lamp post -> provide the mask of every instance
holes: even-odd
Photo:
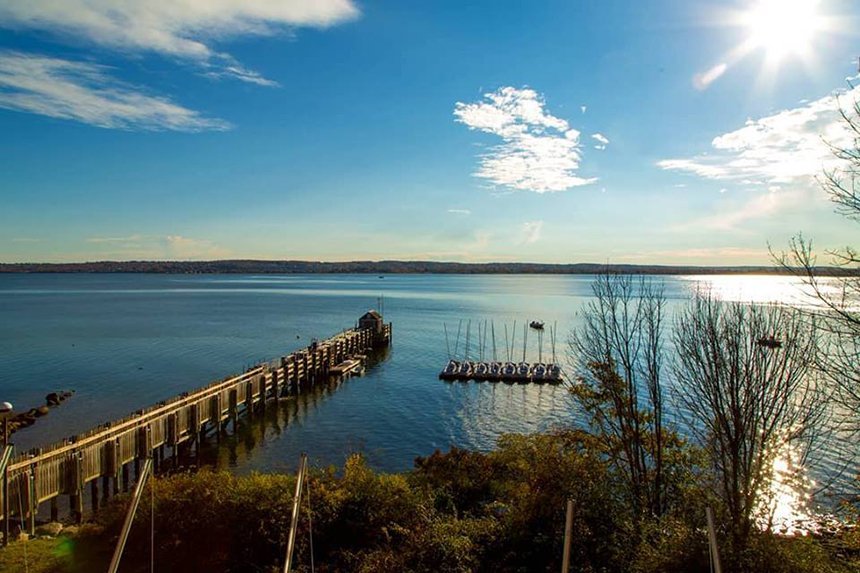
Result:
[[[2,479],[2,503],[3,525],[3,546],[8,545],[10,533],[9,528],[10,513],[9,508],[8,481],[8,471],[4,465]],[[6,402],[2,402],[0,405],[0,417],[2,417],[2,450],[5,455],[8,444],[8,419],[13,409],[12,403]]]
[[[0,418],[1,416],[3,421],[2,434],[2,444],[1,444],[4,448],[8,443],[8,420],[9,416],[13,410],[12,404],[8,402],[2,402],[0,405]]]

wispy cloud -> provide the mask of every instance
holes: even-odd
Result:
[[[284,0],[280,1],[262,0],[222,1],[212,0],[150,1],[134,0],[27,0],[0,2],[0,26],[7,28],[43,30],[127,52],[153,52],[219,67],[218,76],[228,76],[262,85],[271,85],[275,83],[239,65],[231,55],[217,50],[214,42],[240,36],[268,36],[288,31],[295,27],[328,27],[357,17],[360,11],[351,0]]]
[[[745,126],[714,138],[711,143],[714,152],[700,154],[692,157],[668,159],[658,162],[658,166],[664,169],[692,173],[704,178],[716,180],[731,180],[749,184],[769,185],[812,179],[826,169],[838,168],[843,163],[835,157],[829,145],[843,147],[853,144],[852,135],[839,112],[839,95],[848,103],[860,99],[860,86],[847,91],[845,90],[763,118],[747,121]]]
[[[725,247],[703,248],[691,247],[668,250],[651,250],[624,254],[623,262],[640,262],[644,261],[651,262],[659,261],[664,264],[727,265],[770,264],[769,251],[765,248]]]
[[[523,223],[521,231],[522,237],[522,243],[527,244],[531,244],[536,242],[540,239],[544,221],[540,220],[536,221],[530,221]]]
[[[471,214],[471,210],[467,209],[448,209],[448,213],[463,215],[469,215]]]
[[[609,142],[608,138],[602,134],[598,132],[591,135],[592,138],[598,142],[598,143],[594,145],[594,148],[600,150],[605,150]]]
[[[495,184],[515,189],[540,193],[561,191],[595,182],[595,178],[582,178],[577,175],[581,157],[580,132],[570,127],[567,121],[546,112],[544,99],[533,89],[506,87],[484,95],[483,101],[472,103],[456,102],[454,113],[456,120],[472,129],[496,135],[504,142],[490,148],[489,152],[481,156],[479,170],[474,174]]]
[[[724,74],[728,68],[728,64],[722,62],[715,65],[706,71],[695,75],[693,79],[693,84],[696,89],[701,90],[707,89],[710,85]]]
[[[229,255],[229,251],[218,246],[211,241],[187,237],[179,235],[169,235],[164,238],[167,248],[168,253],[171,258],[186,259],[217,258],[225,257]]]
[[[150,130],[197,131],[229,129],[230,125],[223,120],[202,116],[199,112],[183,107],[167,98],[147,94],[140,88],[123,83],[108,75],[108,68],[91,63],[7,51],[0,53],[0,107],[13,110],[72,120],[105,128]]]
[[[822,201],[824,197],[816,180],[825,170],[840,170],[846,163],[835,156],[831,146],[844,147],[853,145],[852,134],[840,112],[840,101],[852,102],[860,97],[860,87],[841,91],[762,118],[748,120],[742,128],[717,136],[711,142],[712,150],[692,157],[661,160],[657,165],[663,169],[691,173],[704,179],[734,184],[741,193],[717,212],[679,225],[676,230],[708,228],[718,230],[738,230],[744,223],[774,216],[783,211]],[[733,187],[725,186],[719,189],[720,194],[728,196]]]
[[[153,235],[134,234],[126,236],[97,236],[85,238],[85,242],[92,245],[94,250],[83,257],[112,258],[127,260],[131,258],[148,259],[170,259],[183,260],[224,258],[230,256],[230,251],[221,247],[210,240],[194,238],[182,235]]]
[[[672,230],[685,232],[705,229],[719,231],[738,231],[744,223],[760,220],[777,214],[788,209],[799,207],[809,201],[808,193],[800,189],[794,188],[789,190],[779,191],[770,191],[762,193],[755,193],[750,197],[741,198],[729,204],[715,212],[702,217],[692,219],[673,227]]]
[[[86,242],[91,243],[99,244],[108,243],[122,243],[137,242],[142,240],[144,236],[138,235],[129,235],[131,236],[119,237],[89,237],[85,239]]]

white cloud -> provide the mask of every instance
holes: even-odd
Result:
[[[580,108],[582,114],[585,114],[587,110],[587,106],[585,105],[581,105]]]
[[[692,173],[707,179],[736,181],[742,184],[770,185],[804,181],[809,183],[825,169],[839,168],[843,163],[834,156],[830,145],[842,147],[853,144],[852,135],[839,111],[839,102],[836,95],[830,95],[757,120],[748,120],[743,128],[720,135],[712,140],[713,153],[705,153],[689,158],[666,159],[657,163],[661,168]],[[860,99],[860,86],[840,94],[846,103]]]
[[[448,213],[463,215],[469,215],[471,214],[471,210],[467,209],[448,209]]]
[[[109,76],[106,67],[90,63],[14,52],[0,52],[0,107],[8,109],[73,120],[105,128],[186,131],[223,130],[231,126],[223,120],[203,117],[199,112],[180,106],[167,98],[145,94],[140,88],[123,83]]]
[[[590,136],[598,142],[593,148],[600,150],[605,150],[609,142],[608,138],[602,134],[598,132]]]
[[[531,244],[537,242],[540,238],[543,225],[543,220],[538,220],[536,221],[531,221],[523,223],[521,233],[522,231],[522,242],[525,244]]]
[[[454,113],[456,120],[474,130],[478,130],[498,136],[503,140],[501,144],[491,147],[489,152],[481,156],[480,166],[475,175],[496,184],[519,190],[531,191],[539,193],[561,191],[591,183],[597,179],[582,178],[577,175],[581,157],[580,132],[570,127],[567,121],[545,112],[543,99],[536,91],[526,88],[503,87],[495,92],[484,94],[484,101],[473,103],[456,102]]]
[[[360,12],[351,0],[241,0],[64,0],[60,2],[53,0],[13,0],[0,3],[0,25],[6,28],[44,30],[68,37],[130,52],[148,51],[205,63],[215,62],[222,69],[217,73],[264,85],[271,81],[239,66],[231,56],[217,51],[213,42],[238,36],[271,35],[301,26],[326,27],[355,18]]]

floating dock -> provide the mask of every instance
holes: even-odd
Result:
[[[564,382],[560,366],[551,363],[503,362],[483,362],[450,360],[443,370],[439,374],[440,379],[450,381],[478,381],[515,383],[560,384]]]
[[[340,376],[344,376],[360,372],[364,367],[364,356],[359,355],[343,361],[330,368],[330,374]]]

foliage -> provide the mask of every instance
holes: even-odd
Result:
[[[311,472],[299,522],[294,571],[310,571],[310,524],[306,508],[311,507],[315,571],[402,572],[515,572],[560,570],[566,499],[573,499],[572,571],[654,573],[666,571],[708,572],[708,556],[702,521],[704,505],[712,504],[706,485],[697,479],[701,453],[680,442],[673,445],[667,463],[671,503],[665,515],[642,520],[634,527],[634,511],[628,506],[625,481],[607,461],[601,441],[583,431],[560,431],[544,434],[503,436],[494,452],[482,453],[455,449],[416,460],[416,470],[398,475],[374,472],[359,455],[350,457],[342,469],[328,468]],[[155,562],[158,572],[270,572],[282,567],[295,482],[292,475],[260,474],[238,477],[225,472],[204,471],[155,479],[153,488],[146,491],[123,558],[122,572],[149,572],[150,506],[155,509]],[[70,542],[57,540],[15,543],[0,552],[0,573],[20,571],[22,548],[29,549],[29,570],[38,573],[105,571],[126,508],[127,496],[119,496],[99,512],[98,523]],[[755,534],[742,556],[735,560],[738,571],[788,572],[849,571],[858,564],[860,541],[849,532],[835,535],[827,543],[811,538],[778,538],[770,534]],[[62,546],[70,550],[63,556],[56,552]]]

